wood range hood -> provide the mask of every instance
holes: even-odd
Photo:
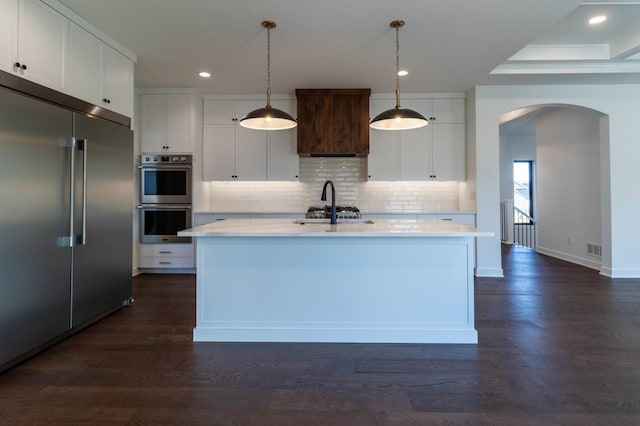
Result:
[[[371,89],[296,89],[297,107],[297,151],[299,156],[333,157],[344,157],[367,156],[369,152],[369,100]]]

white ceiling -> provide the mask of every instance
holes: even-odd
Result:
[[[640,83],[640,1],[514,0],[267,0],[59,0],[65,5],[137,55],[136,86],[142,88],[194,88],[205,94],[259,94],[266,90],[266,32],[259,23],[267,18],[279,25],[271,32],[271,85],[273,93],[292,93],[297,88],[371,88],[373,92],[392,93],[395,87],[395,31],[388,26],[393,19],[403,19],[407,23],[400,31],[400,64],[410,72],[400,80],[402,92],[460,92],[482,84],[575,83]],[[607,13],[609,20],[597,27],[590,26],[584,21],[594,13]],[[205,81],[196,75],[202,69],[214,75]]]

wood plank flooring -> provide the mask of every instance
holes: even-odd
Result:
[[[528,249],[504,246],[505,279],[480,278],[476,283],[476,321],[480,341],[478,345],[294,344],[192,343],[191,334],[195,321],[195,279],[188,275],[144,275],[134,278],[135,304],[0,375],[0,425],[11,425],[463,425],[640,425],[640,279],[616,280],[601,277],[595,271],[536,254]]]

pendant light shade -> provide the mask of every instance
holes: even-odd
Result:
[[[389,25],[396,30],[396,106],[377,115],[370,123],[370,128],[381,130],[403,130],[414,129],[428,125],[428,120],[418,112],[410,109],[400,107],[399,68],[399,29],[406,23],[401,20],[394,20]]]
[[[267,103],[265,107],[254,110],[250,112],[240,121],[240,125],[246,128],[258,130],[283,130],[293,128],[297,126],[296,120],[287,113],[281,110],[272,107],[270,101],[271,94],[270,85],[270,30],[276,27],[275,21],[262,21],[261,26],[267,29]]]

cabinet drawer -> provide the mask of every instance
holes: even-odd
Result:
[[[193,257],[178,257],[174,258],[168,257],[141,257],[139,260],[139,267],[142,268],[194,268],[194,261]]]
[[[141,244],[139,247],[140,252],[140,257],[161,257],[165,258],[184,257],[193,257],[194,250],[192,244]]]
[[[449,220],[461,224],[470,226],[475,227],[475,214],[453,214],[449,215],[445,214],[419,214],[418,217],[420,219],[436,219]]]

